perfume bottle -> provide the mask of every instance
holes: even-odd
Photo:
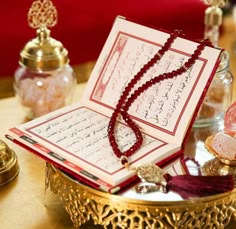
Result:
[[[203,127],[215,125],[221,126],[224,121],[224,114],[228,107],[231,103],[232,97],[232,92],[233,76],[229,68],[229,55],[227,51],[224,51],[221,60],[220,64],[214,77],[207,92],[202,104],[198,113],[195,121],[193,127]],[[219,28],[222,23],[222,9],[218,6],[223,6],[224,0],[216,0],[212,1],[213,5],[207,8],[205,12],[205,38],[209,39],[216,48],[218,46]]]
[[[220,64],[208,90],[201,106],[194,124],[194,127],[204,127],[214,125],[219,125],[223,124],[224,120],[224,116],[225,112],[231,103],[232,99],[232,90],[233,76],[229,69],[229,54],[226,52],[224,52]]]
[[[25,110],[27,119],[32,119],[48,113],[71,103],[76,83],[76,78],[73,69],[69,64],[68,51],[63,47],[62,43],[51,37],[49,28],[55,25],[57,21],[57,12],[51,1],[47,0],[42,1],[38,0],[33,2],[28,14],[28,22],[31,27],[37,29],[37,36],[26,44],[20,53],[19,66],[16,70],[15,73],[14,87],[16,96],[24,109]]]

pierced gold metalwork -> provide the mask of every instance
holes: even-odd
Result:
[[[223,228],[230,223],[231,218],[236,216],[236,190],[228,193],[190,200],[176,201],[148,201],[126,198],[119,195],[115,195],[95,190],[79,183],[51,165],[47,163],[46,172],[46,181],[52,192],[59,197],[70,216],[75,228],[78,228],[92,219],[95,225],[101,225],[105,228],[119,228],[123,229],[130,228],[142,229],[145,228],[152,229],[157,228],[161,229],[172,228],[199,228],[203,229],[208,228]]]
[[[148,164],[140,165],[140,166],[136,168],[136,172],[138,176],[139,176],[142,181],[151,183],[155,183],[166,185],[166,181],[164,177],[164,173],[161,168],[160,168],[154,164],[150,164],[152,163]]]
[[[31,27],[35,29],[47,27],[52,27],[56,25],[58,20],[58,14],[56,9],[51,0],[35,0],[31,6],[28,13],[28,22],[30,26]]]

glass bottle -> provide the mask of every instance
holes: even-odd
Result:
[[[208,90],[199,111],[195,122],[193,127],[203,127],[213,125],[219,125],[223,123],[224,118],[224,114],[227,109],[231,103],[232,97],[232,90],[233,76],[229,69],[229,54],[225,51],[221,61],[221,62]]]
[[[16,69],[15,74],[14,87],[16,96],[26,113],[27,119],[33,119],[67,105],[71,103],[76,83],[76,78],[73,69],[69,64],[68,51],[63,47],[62,43],[56,40],[50,36],[50,31],[46,26],[54,26],[57,18],[57,11],[49,0],[47,6],[40,1],[34,1],[28,14],[29,25],[34,28],[37,28],[37,37],[27,43],[20,53],[20,58],[19,62],[20,66]],[[47,17],[49,12],[52,17]],[[34,13],[38,11],[40,14]]]
[[[214,77],[207,92],[202,104],[198,113],[195,121],[193,127],[203,127],[207,126],[216,125],[220,126],[224,120],[224,114],[226,110],[231,103],[232,97],[232,92],[233,76],[229,68],[229,56],[228,52],[224,51],[221,60],[220,64]],[[222,23],[222,10],[218,7],[224,5],[225,1],[223,0],[216,0],[211,2],[213,5],[207,8],[205,12],[205,38],[209,39],[216,48],[218,45],[219,31],[219,27]]]
[[[209,38],[214,46],[216,46],[218,45],[219,35],[219,27],[221,26],[222,22],[222,16],[223,14],[221,8],[220,8],[216,5],[215,5],[208,7],[205,11],[205,17],[204,22],[205,26],[204,35],[205,38]]]

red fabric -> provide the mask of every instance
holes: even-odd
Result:
[[[143,24],[163,29],[172,30],[176,28],[184,30],[185,34],[193,38],[201,39],[203,36],[204,24],[204,12],[206,7],[202,1],[198,0],[178,0],[174,1],[158,0],[148,0],[144,1],[138,0],[131,0],[107,1],[109,0],[92,1],[58,0],[53,2],[58,11],[58,24],[52,30],[51,36],[62,42],[69,52],[70,64],[74,65],[91,60],[95,60],[98,56],[101,50],[111,28],[114,20],[117,15],[121,15]],[[0,76],[4,76],[13,75],[15,70],[18,65],[19,53],[20,51],[28,41],[35,37],[35,30],[29,27],[27,21],[27,14],[33,0],[22,0],[20,1],[5,1],[1,2],[1,10],[0,17],[1,25],[0,48]]]

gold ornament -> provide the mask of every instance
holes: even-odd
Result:
[[[30,26],[31,27],[35,29],[47,27],[52,27],[56,25],[58,20],[58,14],[56,9],[52,2],[49,0],[37,0],[35,1],[34,1],[28,13],[28,22]]]
[[[228,2],[228,0],[203,0],[206,5],[216,6],[220,7],[224,7]]]
[[[18,175],[19,171],[19,167],[16,155],[15,154],[8,146],[6,143],[1,140],[0,141],[0,186],[4,185],[10,182],[11,181]]]

